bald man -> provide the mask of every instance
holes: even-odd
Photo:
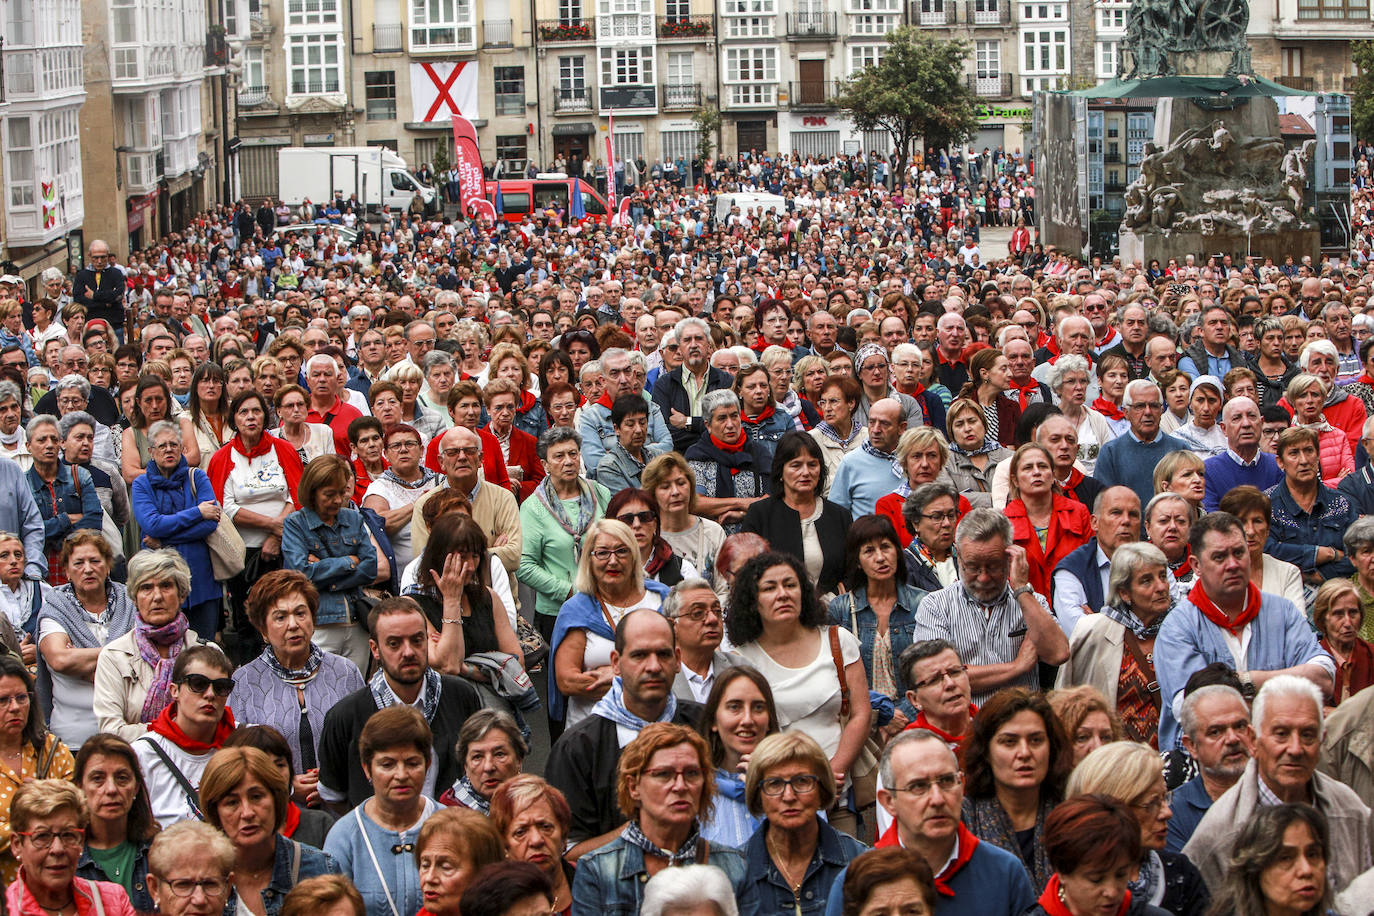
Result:
[[[868,414],[869,441],[864,447],[848,453],[837,468],[828,499],[847,509],[855,517],[873,513],[878,499],[894,490],[902,479],[895,467],[897,444],[907,425],[902,413],[902,405],[894,398],[882,398],[871,405]]]
[[[1205,489],[1203,507],[1206,512],[1216,511],[1222,498],[1235,486],[1250,485],[1264,491],[1279,483],[1284,478],[1274,456],[1260,451],[1262,420],[1258,405],[1249,397],[1239,396],[1228,401],[1222,411],[1220,426],[1227,442],[1227,450],[1204,460]]]

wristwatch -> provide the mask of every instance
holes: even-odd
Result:
[[[1033,592],[1033,588],[1029,583],[1012,590],[1011,594],[1014,600],[1019,600],[1021,595],[1031,593]]]

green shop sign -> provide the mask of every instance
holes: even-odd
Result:
[[[978,106],[975,112],[978,118],[983,121],[994,119],[1025,120],[1031,118],[1031,108],[1014,108]]]

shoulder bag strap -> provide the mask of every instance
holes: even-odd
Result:
[[[183,773],[159,744],[151,738],[144,736],[141,740],[146,742],[168,768],[176,781],[182,789],[191,808],[196,818],[203,820],[203,813],[198,800],[198,793]]]
[[[850,714],[850,693],[843,665],[838,629],[833,625],[828,628],[830,649],[840,686],[842,703],[840,716],[842,720],[847,721]]]
[[[354,811],[355,819],[375,872],[381,884],[390,909],[393,916],[401,916],[395,903],[385,876],[382,871],[361,816],[361,804]]]
[[[709,864],[709,841],[699,836],[696,846],[695,864],[702,865]]]
[[[1138,637],[1129,627],[1125,627],[1123,635],[1125,647],[1144,673],[1153,676],[1154,668],[1152,661],[1152,656],[1145,653]],[[1150,701],[1156,712],[1161,709],[1160,687],[1157,678],[1152,677],[1151,681],[1147,685]]]
[[[298,882],[302,849],[300,843],[291,840],[292,845],[291,886],[294,887]]]
[[[857,625],[856,608],[856,602],[852,591],[848,593],[848,600],[849,612],[851,623],[851,632],[858,636],[859,630]]]
[[[46,779],[54,759],[58,742],[54,735],[48,733],[45,737],[45,747],[36,771],[38,779]]]

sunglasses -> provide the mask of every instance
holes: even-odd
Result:
[[[617,520],[631,526],[636,522],[645,525],[652,523],[655,519],[654,513],[650,511],[646,510],[641,512],[624,513],[616,516]]]
[[[236,683],[232,677],[211,678],[198,674],[186,674],[178,683],[184,686],[197,695],[203,694],[208,688],[212,688],[216,697],[225,698],[230,696]]]

